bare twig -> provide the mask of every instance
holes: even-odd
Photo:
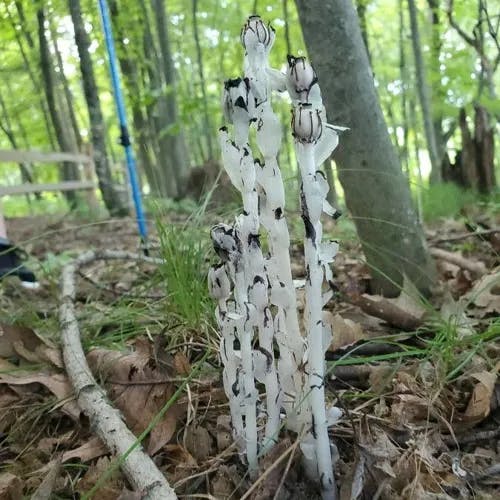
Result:
[[[175,500],[177,496],[151,458],[137,444],[137,440],[133,433],[127,428],[119,411],[110,404],[105,393],[95,380],[87,363],[81,343],[78,323],[76,318],[74,301],[76,295],[75,276],[80,268],[98,259],[130,259],[154,263],[158,260],[127,252],[115,251],[94,252],[89,250],[63,268],[61,284],[62,288],[59,315],[65,367],[80,407],[90,420],[91,426],[112,453],[123,457],[121,468],[135,490],[139,491],[148,499]]]
[[[432,243],[441,243],[457,241],[465,239],[472,237],[478,237],[491,235],[496,233],[500,233],[500,228],[496,227],[498,228],[494,228],[486,230],[481,230],[469,232],[444,238],[437,239],[432,241]]]
[[[485,274],[487,270],[485,264],[479,261],[473,261],[457,254],[440,249],[436,248],[431,248],[430,253],[434,258],[440,259],[453,264],[463,269],[470,271],[475,278],[478,278]]]

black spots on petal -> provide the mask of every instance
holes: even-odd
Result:
[[[270,371],[273,364],[273,357],[271,353],[267,350],[262,347],[259,346],[258,349],[266,358],[266,372],[268,372]]]
[[[224,87],[227,91],[228,90],[231,88],[235,88],[239,86],[242,81],[242,79],[238,77],[239,78],[229,79],[224,82]]]
[[[247,105],[243,97],[241,96],[239,96],[234,103],[234,106],[240,107],[246,111],[248,111]]]
[[[233,350],[236,351],[240,351],[241,349],[241,344],[239,339],[235,337],[233,341]]]
[[[333,215],[332,216],[333,219],[336,220],[342,216],[342,212],[340,210],[336,209],[335,210],[335,211]]]
[[[248,236],[248,246],[251,248],[260,248],[260,239],[259,234],[254,234],[250,233]]]
[[[232,387],[232,391],[234,396],[237,397],[239,394],[238,380],[237,380],[233,383]]]
[[[316,440],[317,439],[317,435],[316,428],[315,418],[314,414],[311,415],[312,419],[311,434],[312,434],[314,439]]]
[[[277,220],[281,219],[283,215],[283,211],[281,207],[279,207],[274,211],[275,219]]]
[[[225,126],[223,126],[219,128],[219,131],[222,132],[228,132],[228,128]]]
[[[311,221],[308,215],[309,214],[304,213],[303,212],[302,217],[304,223],[305,231],[306,238],[310,239],[315,247],[316,247],[316,234],[314,226]]]

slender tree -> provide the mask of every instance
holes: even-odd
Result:
[[[50,31],[53,50],[56,60],[58,71],[57,75],[59,82],[59,84],[62,88],[64,99],[64,105],[71,127],[79,152],[82,148],[82,139],[76,115],[74,103],[74,98],[66,75],[62,56],[58,40],[58,33],[51,18],[49,23],[50,27]]]
[[[61,151],[68,152],[77,152],[77,147],[71,134],[68,133],[68,129],[65,125],[65,120],[61,115],[58,108],[54,85],[53,64],[45,31],[45,15],[44,8],[40,5],[37,10],[38,34],[40,57],[40,63],[42,71],[43,86],[47,101],[49,111],[57,140]],[[74,180],[78,178],[76,166],[72,163],[68,162],[63,162],[63,178],[66,180]],[[71,208],[75,208],[77,201],[77,195],[73,192],[69,191],[64,194]]]
[[[197,57],[197,61],[199,80],[202,92],[205,132],[204,136],[207,138],[208,155],[209,159],[213,159],[212,129],[210,117],[208,109],[208,100],[206,92],[206,83],[204,73],[204,64],[199,36],[198,22],[197,18],[198,0],[192,0],[193,33],[195,44]]]
[[[120,199],[119,195],[114,186],[106,149],[104,124],[99,95],[94,73],[92,61],[89,51],[90,40],[85,28],[81,10],[80,0],[67,0],[74,28],[75,42],[78,50],[83,87],[89,118],[95,168],[104,202],[111,215],[125,215],[129,212]]]
[[[434,125],[431,100],[429,87],[427,81],[426,72],[422,53],[416,6],[414,0],[408,0],[408,5],[410,18],[411,34],[418,91],[422,111],[427,147],[431,164],[431,169],[430,181],[433,183],[441,182],[442,178],[441,167],[441,159],[438,150]]]
[[[328,121],[351,128],[342,138],[342,144],[335,156],[339,171],[339,179],[344,189],[347,205],[355,222],[367,261],[373,272],[373,291],[391,295],[399,293],[404,274],[424,292],[428,291],[434,277],[434,270],[426,248],[422,230],[415,215],[407,182],[402,172],[396,152],[391,142],[376,91],[356,12],[351,0],[296,0],[300,20],[307,48],[320,80],[329,83],[322,88],[326,108],[333,111]]]
[[[17,8],[18,12],[20,23],[16,23],[7,4],[5,10],[14,34],[17,45],[23,62],[24,68],[28,75],[34,89],[38,89],[42,86],[39,76],[36,71],[32,68],[32,64],[28,55],[34,53],[35,49],[31,35],[27,29],[22,23],[24,22],[24,12],[21,6]],[[39,94],[39,104],[44,118],[45,128],[52,149],[55,149],[56,145],[53,128],[47,106],[45,94]],[[20,31],[24,32],[24,37],[28,44],[28,50],[26,50],[21,36]]]
[[[171,171],[174,175],[176,184],[176,191],[178,195],[181,194],[182,180],[183,173],[188,165],[187,152],[184,141],[183,135],[180,128],[176,98],[176,86],[175,71],[170,46],[166,8],[164,0],[152,0],[160,49],[160,61],[165,85],[167,113],[166,117],[168,120],[167,130],[161,130],[160,134],[165,136],[168,146],[169,158],[171,166]],[[174,127],[178,127],[178,131],[174,132]]]

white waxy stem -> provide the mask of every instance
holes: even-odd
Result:
[[[214,247],[224,264],[211,270],[209,276],[209,289],[217,301],[216,316],[221,336],[221,353],[224,387],[230,403],[234,436],[246,456],[251,474],[257,471],[257,454],[267,452],[277,440],[280,428],[280,409],[285,408],[287,428],[302,433],[307,430],[301,445],[307,470],[321,482],[324,498],[333,498],[335,490],[328,427],[338,416],[338,412],[326,412],[324,388],[324,353],[331,341],[331,330],[322,320],[322,306],[332,297],[332,290],[322,293],[323,280],[332,283],[332,272],[330,267],[339,246],[334,242],[322,242],[321,213],[336,217],[338,213],[326,200],[328,185],[323,175],[315,169],[328,158],[338,143],[337,128],[328,124],[315,71],[305,58],[289,56],[287,74],[269,67],[268,57],[275,38],[274,30],[257,16],[250,16],[242,31],[241,40],[245,49],[244,68],[245,77],[226,81],[222,101],[225,119],[232,125],[232,133],[222,127],[219,136],[224,167],[232,183],[241,193],[244,213],[237,217],[233,226],[218,224],[211,232]],[[289,256],[290,238],[284,215],[285,193],[278,161],[282,138],[281,126],[271,106],[271,92],[289,90],[292,101],[292,131],[296,145],[296,154],[302,175],[301,204],[305,228],[306,294],[305,323],[308,339],[303,338],[300,331]],[[256,141],[264,161],[255,160],[249,145],[249,128],[256,124]],[[265,260],[260,245],[259,232],[261,225],[267,232],[270,255]],[[257,413],[258,393],[255,380],[265,385],[266,396]],[[279,349],[279,359],[274,359],[275,344]]]
[[[324,274],[320,258],[322,231],[322,225],[319,219],[323,204],[323,193],[321,187],[321,183],[317,180],[314,157],[314,138],[320,137],[314,127],[321,129],[321,124],[310,120],[313,125],[295,127],[294,132],[296,139],[296,151],[303,182],[301,197],[302,216],[305,228],[304,248],[306,268],[306,315],[305,319],[307,330],[308,348],[309,398],[312,415],[312,432],[318,476],[325,498],[333,491],[334,481],[325,403],[324,378],[325,370],[322,313],[322,286]]]

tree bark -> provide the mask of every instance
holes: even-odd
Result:
[[[31,64],[25,49],[20,35],[18,30],[18,26],[24,33],[24,36],[28,43],[29,51],[34,52],[34,47],[31,35],[23,24],[24,20],[24,13],[21,5],[18,9],[21,24],[17,25],[8,7],[5,9],[11,25],[25,68],[32,83],[34,90],[39,89],[41,85],[39,77],[32,68]],[[52,149],[56,149],[56,143],[54,136],[53,129],[48,110],[45,96],[41,93],[39,100],[40,105],[44,118],[48,138]],[[16,2],[17,6],[21,2]]]
[[[342,135],[339,147],[334,157],[339,169],[339,179],[344,189],[347,206],[354,219],[367,261],[373,272],[373,291],[393,296],[400,292],[405,274],[423,293],[428,292],[434,278],[434,269],[425,244],[422,230],[415,215],[408,186],[390,139],[376,92],[356,13],[351,0],[296,0],[306,45],[322,86],[323,97],[330,116],[330,122],[349,127],[350,131]]]
[[[59,112],[56,99],[54,84],[53,67],[47,39],[45,33],[45,15],[43,7],[37,9],[38,32],[40,59],[44,91],[46,96],[49,112],[59,146],[62,152],[76,152],[76,145],[69,135],[63,119]],[[78,172],[74,163],[65,162],[63,165],[63,178],[66,180],[74,180],[78,179]],[[75,192],[67,191],[65,196],[71,208],[74,209],[77,203],[77,197]]]
[[[427,147],[432,168],[430,178],[431,183],[436,183],[441,182],[442,178],[441,173],[441,163],[436,142],[436,136],[434,128],[432,108],[429,88],[427,82],[424,62],[421,49],[421,42],[418,25],[417,12],[414,0],[408,0],[409,13],[410,17],[411,34],[414,57],[418,91],[422,111]]]
[[[74,98],[64,71],[64,64],[57,39],[58,35],[51,18],[50,23],[50,30],[54,52],[56,59],[57,66],[59,70],[58,77],[59,82],[62,87],[67,115],[73,131],[74,139],[77,145],[78,151],[82,151],[82,139],[74,107]]]
[[[95,169],[98,179],[99,186],[106,207],[111,215],[126,215],[129,211],[120,198],[114,186],[106,149],[104,120],[102,114],[101,105],[92,62],[89,51],[90,39],[85,29],[81,8],[80,0],[67,0],[74,28],[74,34],[79,56],[83,87],[88,111]]]
[[[366,12],[367,6],[370,0],[356,0],[356,7],[357,13],[359,20],[361,31],[362,36],[367,53],[370,64],[371,64],[371,56],[369,44],[367,24],[366,17]]]
[[[12,126],[6,105],[2,95],[0,93],[0,109],[1,113],[0,118],[0,128],[4,133],[13,149],[18,149],[18,145]],[[32,172],[31,165],[21,162],[19,165],[22,183],[34,183]],[[42,198],[38,191],[35,196],[38,200]],[[30,202],[30,197],[28,193],[26,196],[28,203]]]
[[[175,69],[173,63],[168,32],[168,22],[164,0],[152,0],[155,16],[157,32],[160,50],[160,59],[164,82],[167,88],[163,89],[166,93],[165,97],[167,106],[165,119],[168,120],[160,133],[164,138],[167,145],[171,168],[176,184],[176,191],[179,195],[182,190],[183,175],[188,165],[187,152],[179,122],[176,98],[176,90]],[[176,126],[180,129],[177,133],[170,129]]]
[[[212,160],[214,156],[214,150],[212,140],[213,131],[211,124],[210,115],[208,109],[208,100],[206,90],[206,83],[204,73],[204,65],[199,37],[199,32],[198,27],[197,16],[198,0],[192,0],[193,33],[195,42],[197,58],[199,81],[201,88],[203,102],[204,124],[205,131],[203,135],[206,137],[208,150],[208,160]],[[207,160],[207,158],[203,158],[203,160]]]

